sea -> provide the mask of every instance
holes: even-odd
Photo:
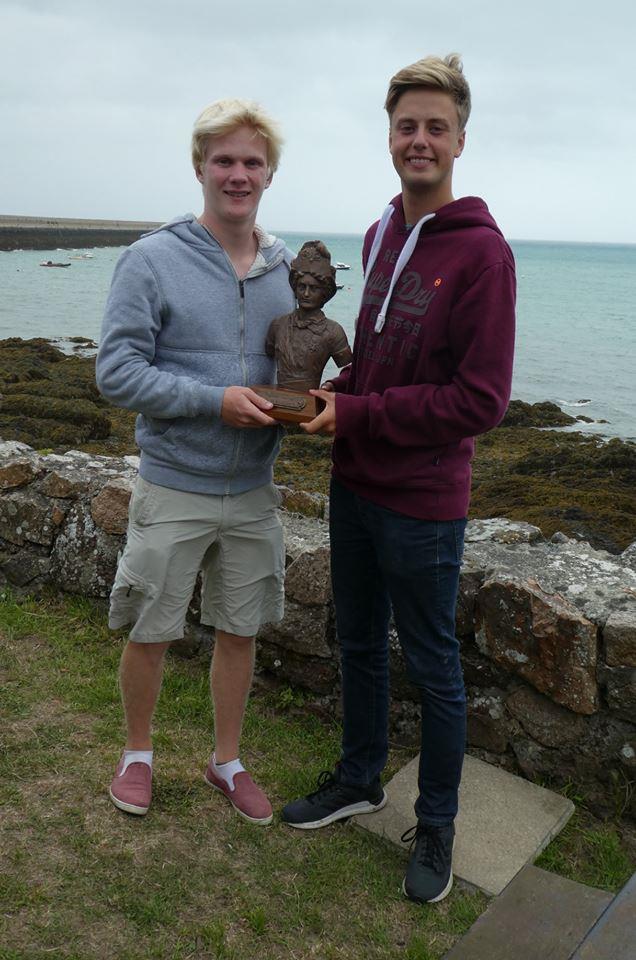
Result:
[[[594,422],[579,422],[575,429],[609,438],[636,439],[636,245],[512,241],[518,277],[517,342],[512,397],[531,402],[551,400],[572,416],[584,416]],[[99,341],[101,319],[115,263],[124,248],[105,247],[88,250],[65,250],[0,252],[0,337],[47,337],[69,352],[78,347],[67,338],[84,337]],[[351,341],[362,288],[361,235],[322,234],[334,261],[349,266],[338,271],[337,278],[342,287],[326,306],[325,313],[344,327]],[[315,234],[279,232],[294,252]],[[48,260],[71,263],[68,268],[42,268],[39,263]],[[335,372],[329,366],[325,375]]]

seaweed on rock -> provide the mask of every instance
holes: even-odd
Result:
[[[501,426],[477,438],[470,515],[474,518],[506,517],[536,524],[547,538],[558,531],[617,553],[636,540],[636,444],[616,439],[606,442],[598,437],[552,428],[577,422],[552,403],[529,404],[514,399]],[[118,457],[138,452],[134,442],[134,412],[115,408],[100,396],[95,385],[93,357],[67,356],[44,339],[25,341],[14,338],[0,342],[0,438],[21,440],[37,448],[51,448],[61,451],[72,447]],[[331,469],[331,439],[289,430],[285,434],[275,469],[275,481],[297,490],[327,494]]]

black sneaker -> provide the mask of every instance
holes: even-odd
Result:
[[[411,842],[411,850],[407,870],[402,889],[404,894],[410,899],[419,903],[435,903],[445,898],[451,890],[453,882],[452,867],[452,859],[455,831],[453,823],[440,827],[419,823],[402,834],[402,842]]]
[[[371,786],[348,786],[339,782],[331,772],[323,771],[318,778],[317,789],[306,796],[286,805],[280,813],[283,821],[293,827],[301,829],[315,829],[355,815],[377,812],[387,803],[387,797],[379,781]]]

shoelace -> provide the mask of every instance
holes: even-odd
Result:
[[[332,771],[324,770],[319,775],[317,782],[317,789],[310,793],[307,798],[308,800],[312,800],[325,794],[340,786],[334,777]]]
[[[403,833],[401,837],[402,842],[415,844],[415,854],[418,862],[424,866],[431,867],[436,873],[442,874],[447,864],[447,853],[442,832],[437,828],[418,823]]]

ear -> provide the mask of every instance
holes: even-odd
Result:
[[[265,184],[264,189],[266,189],[271,185],[273,177],[273,172],[269,171]]]
[[[465,141],[466,133],[464,129],[460,135],[458,139],[458,145],[456,149],[454,154],[455,158],[459,158],[463,151],[465,145]]]
[[[202,168],[202,166],[203,165],[199,164],[194,167],[195,173],[195,175],[198,181],[202,183],[203,179]]]

